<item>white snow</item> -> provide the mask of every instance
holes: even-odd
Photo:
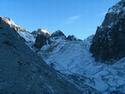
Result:
[[[46,29],[41,29],[42,32],[47,33],[48,33],[48,30]]]
[[[23,31],[27,31],[19,25],[16,24],[12,19],[5,17],[1,17],[3,21],[3,23],[4,21],[6,25],[7,24],[12,28],[14,28],[17,32],[18,30]]]
[[[33,35],[29,32],[28,31],[22,32],[23,31],[18,31],[19,35],[26,40],[26,44],[32,49],[33,44],[35,43],[35,39]]]
[[[109,13],[119,14],[121,11],[125,11],[125,5],[124,7],[123,3],[120,2],[125,2],[125,1],[121,0],[123,1],[121,1],[113,6],[113,7],[108,10],[108,14]]]
[[[53,62],[53,67],[57,70],[65,74],[77,74],[85,76],[87,78],[91,79],[91,81],[86,80],[86,84],[94,88],[103,93],[107,94],[107,91],[110,90],[114,90],[121,86],[124,87],[125,87],[125,59],[121,60],[114,64],[106,64],[99,62],[95,62],[95,61],[90,52],[89,53],[89,48],[91,44],[92,37],[89,37],[89,38],[83,41],[71,41],[61,40],[61,39],[52,44],[48,46],[45,46],[37,53],[42,56],[46,62],[50,65],[52,65]]]
[[[39,28],[38,31],[41,31],[39,33],[51,34],[47,29],[43,28]]]

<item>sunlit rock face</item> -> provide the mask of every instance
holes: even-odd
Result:
[[[11,24],[10,19],[8,18],[0,17],[0,29],[7,28],[9,28]]]
[[[90,50],[95,58],[97,59],[95,60],[106,60],[119,59],[125,56],[125,0],[122,0],[119,2],[111,8],[109,10],[105,17],[105,18],[101,26],[97,28],[96,34],[95,35],[93,39],[92,46],[91,44]]]
[[[41,34],[47,36],[48,37],[52,34],[46,29],[38,28],[38,29],[32,32],[32,35],[35,37],[37,37],[38,33],[40,35]]]
[[[66,39],[66,37],[64,33],[60,30],[58,30],[56,31],[51,34],[51,38],[56,38],[54,39],[58,38],[61,38]]]
[[[14,30],[19,32],[19,31],[23,32],[27,31],[25,29],[20,26],[16,24],[15,24],[13,20],[7,17],[0,17],[0,28],[3,29],[3,28],[6,29],[13,28]]]

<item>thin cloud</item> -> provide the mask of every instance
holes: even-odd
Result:
[[[79,19],[80,19],[81,16],[77,15],[76,16],[72,16],[68,17],[66,21],[65,20],[65,24],[71,24],[75,22]]]
[[[80,16],[72,16],[67,19],[71,20],[76,20],[80,18]]]

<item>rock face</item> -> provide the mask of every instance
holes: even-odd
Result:
[[[43,32],[46,30],[39,29],[38,30],[32,33],[36,38],[34,46],[37,48],[40,48],[46,44],[48,39],[49,39],[50,35],[49,32]]]
[[[0,17],[0,26],[1,30],[3,27],[4,29],[10,27],[16,30],[17,31],[25,32],[26,30],[20,26],[14,23],[14,21],[7,17]],[[3,22],[3,20],[4,20],[4,21]]]
[[[0,94],[80,94],[79,90],[76,89],[74,85],[71,84],[62,77],[59,75],[57,75],[57,72],[53,69],[46,65],[44,61],[35,54],[24,42],[24,41],[15,30],[16,29],[10,28],[9,24],[6,24],[7,28],[3,27],[4,20],[1,17],[0,19],[0,54]]]
[[[10,19],[4,17],[0,17],[0,29],[5,29],[10,27]],[[4,20],[4,21],[3,22],[3,20]]]
[[[91,44],[90,50],[95,58],[98,60],[104,60],[119,59],[123,57],[125,57],[125,0],[122,0],[119,2],[111,8],[109,10],[105,17],[104,21],[100,27],[98,27],[95,35],[93,39],[92,46]]]
[[[57,37],[61,37],[66,38],[65,34],[61,31],[60,30],[56,30],[58,31],[52,33],[51,37],[55,37],[56,38]]]
[[[69,35],[66,39],[70,41],[74,41],[78,39],[73,35]]]
[[[51,35],[48,31],[41,29],[37,29],[39,30],[35,31],[32,33],[36,39],[35,42],[34,46],[39,49],[41,48],[48,43],[49,44],[50,44],[54,41],[52,40],[60,39],[61,38],[66,39],[66,38],[65,34],[61,31],[59,30],[55,32],[54,31]]]
[[[41,34],[47,36],[45,37],[50,37],[51,34],[45,29],[39,28],[38,29],[32,32],[31,34],[35,37],[38,37],[36,36]]]

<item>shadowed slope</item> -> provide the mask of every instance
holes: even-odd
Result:
[[[24,42],[24,41],[12,27],[11,29],[9,24],[6,24],[4,25],[5,27],[2,26],[3,20],[0,20],[0,62],[0,94],[80,94],[79,90],[76,89],[73,85],[69,83],[59,75],[57,75],[56,71],[47,66],[42,59],[38,57],[35,53],[33,53],[30,49]]]

